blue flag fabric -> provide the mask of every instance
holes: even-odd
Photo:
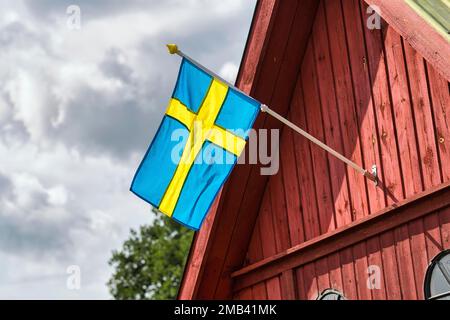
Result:
[[[135,175],[131,187],[131,191],[171,218],[194,230],[199,229],[217,194],[232,170],[248,139],[248,130],[252,127],[260,109],[260,103],[248,96],[228,86],[196,66],[187,59],[183,59],[175,88],[162,122]]]

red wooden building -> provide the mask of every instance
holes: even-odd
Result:
[[[366,168],[377,165],[380,182],[378,186],[266,114],[260,114],[254,128],[280,128],[280,171],[274,176],[262,176],[258,165],[237,165],[218,197],[201,230],[195,235],[179,293],[179,299],[317,299],[325,289],[335,289],[347,299],[424,299],[424,279],[428,266],[434,257],[450,247],[450,44],[448,37],[409,4],[402,0],[261,0],[257,4],[237,81],[239,88],[272,108],[352,160]],[[381,11],[381,29],[367,28],[369,5],[377,5]]]

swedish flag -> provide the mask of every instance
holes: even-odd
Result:
[[[217,194],[229,175],[245,146],[249,130],[252,126],[260,109],[260,103],[210,75],[186,59],[182,60],[177,82],[165,115],[155,136],[136,173],[131,186],[131,191],[170,217],[190,228],[198,231]]]

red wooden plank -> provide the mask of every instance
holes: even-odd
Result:
[[[413,262],[413,268],[415,276],[415,281],[417,298],[421,300],[425,299],[424,298],[423,289],[423,281],[427,267],[429,263],[427,257],[426,251],[426,247],[423,223],[423,219],[418,219],[409,223],[408,227],[409,231],[412,258]]]
[[[267,294],[267,298],[270,300],[279,300],[283,297],[281,296],[280,281],[278,276],[277,276],[266,281]]]
[[[255,224],[254,233],[253,239],[250,244],[252,250],[249,249],[249,256],[253,260],[259,261],[264,258],[262,246],[260,226],[262,220],[258,219]],[[253,299],[258,300],[263,300],[267,299],[266,283],[263,281],[259,283],[252,286],[252,293]]]
[[[371,279],[376,282],[370,284],[374,285],[379,285],[379,287],[373,285],[371,291],[372,293],[372,298],[375,300],[386,300],[386,288],[383,275],[383,266],[382,255],[380,245],[380,241],[378,236],[370,238],[366,241],[367,255],[368,265],[372,266],[370,276],[375,277]],[[381,274],[379,279],[375,278],[378,275],[374,273],[379,271],[379,270]],[[380,283],[376,283],[377,280]]]
[[[344,296],[348,299],[353,300],[358,300],[358,295],[356,285],[356,280],[354,266],[353,254],[351,248],[346,248],[340,251],[340,259],[342,267],[343,289]]]
[[[204,260],[208,250],[209,244],[209,239],[211,235],[213,227],[213,222],[215,218],[220,197],[220,194],[214,202],[210,212],[206,218],[199,232],[195,234],[191,247],[188,259],[186,263],[183,280],[181,283],[178,295],[178,299],[183,300],[189,300],[194,298],[196,294],[199,279],[202,275]]]
[[[426,69],[423,58],[405,42],[405,57],[408,64],[408,71],[410,79],[411,92],[414,105],[415,120],[418,134],[419,148],[422,160],[422,170],[423,180],[425,188],[439,184],[441,180],[439,169],[439,159],[436,149],[436,138],[433,126],[433,121],[429,95],[427,87]],[[423,220],[421,219],[410,223],[409,229],[411,240],[411,247],[414,264],[414,268],[417,297],[423,300],[423,280],[427,267],[432,255],[436,254],[438,246],[436,229],[432,228],[432,234],[423,234],[424,226]],[[427,227],[431,227],[436,222],[434,217],[427,217],[425,219]],[[441,77],[432,71],[431,78]],[[429,257],[423,254],[429,247]],[[433,89],[431,89],[431,97],[433,94]],[[434,92],[434,94],[438,94],[438,90]]]
[[[327,259],[326,257],[319,259],[314,263],[315,267],[315,272],[317,280],[318,293],[320,294],[321,293],[325,290],[330,288],[331,287],[330,283],[328,266]]]
[[[426,250],[428,258],[428,265],[444,248],[442,242],[440,226],[440,218],[437,212],[428,216],[424,217],[424,230],[426,245]]]
[[[270,185],[268,185],[265,192],[259,215],[260,223],[260,234],[263,256],[265,258],[270,257],[276,254],[277,250],[275,242],[275,238],[273,228],[272,211],[270,194],[271,190]]]
[[[394,239],[394,235],[392,231],[388,231],[380,235],[380,245],[382,249],[383,268],[383,272],[385,281],[386,289],[387,299],[392,300],[398,300],[402,299],[400,284],[399,275],[396,256]]]
[[[439,217],[436,212],[431,215],[424,217],[424,228],[426,244],[427,249],[428,261],[430,261],[438,254],[443,250],[439,225]]]
[[[353,246],[353,256],[354,260],[356,283],[357,281],[358,298],[361,300],[372,300],[372,294],[371,289],[369,289],[367,285],[368,271],[368,264],[367,259],[366,246],[364,242],[361,242]]]
[[[418,53],[405,41],[403,40],[408,71],[409,83],[411,91],[414,119],[416,127],[419,151],[421,162],[421,168],[423,179],[424,188],[438,185],[441,181],[438,156],[436,146],[436,139],[433,121],[433,114],[431,108],[425,66],[423,57]]]
[[[235,294],[233,298],[235,300],[252,300],[253,298],[252,288],[245,288],[236,293]]]
[[[401,168],[402,177],[405,182],[404,185],[406,198],[422,190],[422,184],[415,129],[414,124],[414,119],[411,107],[411,102],[404,56],[402,39],[392,27],[388,26],[384,36],[384,43],[386,54],[386,60],[388,72],[388,76],[392,98],[393,111],[396,128],[398,146],[400,153]]]
[[[253,233],[248,249],[245,265],[252,264],[263,259],[263,255],[262,250],[260,233],[259,226],[259,221],[257,221],[254,228]]]
[[[296,282],[298,295],[298,299],[301,300],[307,300],[307,292],[305,289],[304,279],[303,272],[303,267],[300,267],[295,269]]]
[[[417,300],[417,292],[415,284],[415,278],[412,258],[411,247],[409,237],[408,226],[404,225],[399,227],[394,230],[394,235],[396,244],[395,246],[397,258],[399,277],[403,300]]]
[[[317,207],[316,195],[314,183],[313,170],[310,147],[308,141],[299,135],[295,135],[293,136],[297,166],[298,170],[297,171],[300,193],[300,203],[303,216],[305,235],[305,240],[312,239],[320,234],[320,228]],[[303,97],[303,91],[301,87],[301,82],[299,79],[292,101],[291,113],[292,115],[292,121],[301,127],[306,129],[306,118]]]
[[[297,161],[294,151],[294,143],[292,135],[292,131],[287,127],[283,132],[283,138],[281,144],[281,159],[282,165],[281,167],[285,189],[286,207],[289,221],[288,225],[291,245],[296,245],[305,241],[304,227],[303,218],[302,220],[303,213],[301,209],[299,193],[300,193],[297,177]]]
[[[272,208],[272,212],[273,228],[277,253],[285,250],[290,247],[290,240],[288,222],[286,206],[285,199],[285,194],[284,187],[282,179],[282,169],[277,174],[271,177],[269,182],[270,186],[270,191],[269,195],[271,198]],[[280,164],[281,168],[283,165],[281,162]]]
[[[295,272],[291,269],[283,272],[280,277],[280,282],[282,299],[285,300],[294,300],[297,298],[296,287],[296,281],[294,273]]]
[[[316,0],[304,0],[291,2],[285,1],[280,1],[286,6],[290,13],[280,18],[285,21],[291,14],[295,12],[295,17],[289,34],[289,40],[284,54],[280,60],[280,56],[270,55],[264,58],[269,59],[270,63],[279,64],[282,62],[280,68],[280,78],[286,78],[291,82],[287,82],[283,85],[290,89],[287,97],[283,90],[277,90],[273,92],[273,98],[274,102],[278,102],[285,112],[288,110],[289,103],[292,96],[292,90],[295,85],[295,79],[298,75],[310,35],[319,2]],[[277,36],[281,39],[286,39],[287,33],[281,33],[272,37],[273,39]],[[260,80],[265,78],[261,75]]]
[[[376,128],[373,102],[371,96],[371,87],[367,67],[367,56],[364,44],[363,26],[361,23],[359,5],[360,0],[344,0],[342,2],[345,27],[345,32],[347,36],[347,43],[354,91],[354,95],[357,117],[360,129],[361,145],[365,166],[370,167],[375,164],[378,166],[379,174],[380,178],[383,179],[382,165],[380,161],[377,127]],[[385,202],[383,190],[368,181],[367,185],[370,208],[370,212],[376,212],[385,207]]]
[[[388,75],[388,82],[392,98],[392,106],[395,123],[396,135],[401,162],[401,168],[392,168],[403,174],[405,195],[408,197],[414,195],[422,190],[422,181],[416,141],[416,134],[414,126],[410,100],[409,90],[402,41],[400,37],[392,27],[387,26],[384,32],[384,45],[386,56],[386,64]],[[408,226],[403,226],[396,229],[394,232],[396,243],[395,249],[396,255],[396,261],[400,270],[399,277],[401,291],[403,299],[417,299],[414,274],[411,257],[411,250],[409,240]],[[395,299],[399,298],[390,292],[395,284],[396,279],[392,278],[387,278],[387,284],[391,286],[388,290],[388,297]],[[387,264],[393,263],[394,259],[389,256],[392,261],[388,261]],[[401,197],[400,189],[396,196]],[[394,148],[393,142],[389,148]],[[398,177],[394,179],[402,179]]]
[[[267,296],[266,285],[264,281],[263,282],[256,284],[252,287],[253,299],[258,300],[266,300],[267,298]]]
[[[450,249],[450,207],[444,209],[439,212],[439,218],[441,233],[442,244],[444,249]]]
[[[449,82],[442,78],[429,63],[427,66],[432,104],[437,134],[437,141],[440,159],[443,181],[450,181],[450,101],[450,95]]]
[[[421,54],[437,68],[444,75],[446,79],[450,81],[450,61],[448,58],[450,55],[450,47],[447,40],[438,33],[438,31],[422,18],[403,0],[364,0],[368,3],[379,7],[381,16],[391,25]]]
[[[260,235],[263,257],[264,258],[270,257],[277,253],[277,250],[275,240],[272,213],[271,199],[270,195],[271,189],[270,184],[268,184],[263,199],[259,216],[259,225]],[[265,282],[265,286],[266,294],[268,299],[275,299],[273,296],[279,292],[279,282],[278,278],[274,278]]]
[[[329,173],[327,155],[325,151],[312,144],[311,149],[315,185],[317,196],[317,203],[319,215],[320,229],[321,233],[325,233],[335,229],[334,210],[332,200],[332,196],[329,177]],[[305,110],[307,122],[306,131],[320,140],[324,142],[324,137],[321,112],[320,100],[318,95],[317,80],[317,74],[314,65],[314,49],[310,43],[306,51],[303,63],[301,76],[304,95]]]
[[[281,253],[250,266],[245,267],[233,273],[232,276],[236,281],[236,289],[243,288],[252,285],[282,272],[285,270],[300,266],[362,241],[368,238],[382,233],[424,216],[428,215],[435,211],[445,207],[450,206],[450,183],[432,189],[403,201],[351,224],[351,225],[321,236],[315,238]],[[385,253],[383,250],[383,260],[384,270],[392,270],[384,264]],[[393,243],[393,235],[387,240]],[[395,259],[395,251],[393,256]]]
[[[380,147],[383,177],[381,181],[384,191],[387,197],[388,204],[395,203],[404,198],[401,175],[401,169],[397,150],[396,135],[396,130],[393,119],[392,108],[390,97],[390,91],[386,67],[385,56],[383,48],[383,43],[380,30],[364,28],[365,40],[368,57],[368,67],[371,80],[373,101],[375,109],[375,113],[377,122],[378,134],[380,138]],[[365,22],[367,5],[362,2],[362,18]],[[386,29],[386,25],[384,22],[381,28]]]
[[[241,90],[247,93],[250,93],[255,84],[254,82],[260,57],[264,52],[263,47],[265,43],[266,35],[270,33],[269,30],[270,22],[275,5],[276,0],[262,0],[257,2],[253,19],[247,42],[246,47],[240,67],[236,82]]]
[[[317,299],[319,293],[318,290],[317,280],[315,272],[315,268],[314,263],[310,263],[303,266],[303,284],[306,295],[306,299],[310,300],[314,300]]]
[[[272,34],[268,40],[267,49],[265,52],[261,62],[265,66],[258,72],[258,84],[255,89],[254,95],[259,98],[261,102],[269,103],[275,92],[277,77],[273,77],[273,75],[277,75],[281,73],[281,64],[282,64],[292,28],[292,24],[295,18],[296,9],[298,4],[290,5],[286,5],[281,2],[276,2],[276,15],[273,24]]]
[[[330,286],[330,287],[339,291],[342,292],[344,291],[343,286],[342,274],[341,269],[341,265],[339,253],[333,253],[327,257],[327,262],[329,270]]]
[[[336,96],[330,50],[328,43],[327,27],[325,13],[324,3],[322,0],[317,13],[313,31],[314,56],[316,68],[320,104],[321,108],[322,125],[324,133],[324,142],[328,145],[340,153],[344,152],[343,148],[342,135],[340,127],[340,112],[338,112],[336,102]],[[325,183],[331,185],[331,204],[334,204],[336,227],[344,226],[352,221],[351,209],[348,191],[348,183],[346,173],[346,164],[327,153],[329,170],[329,178]],[[333,208],[328,204],[321,209],[321,212]]]
[[[337,108],[340,119],[341,127],[341,137],[343,141],[343,154],[357,164],[364,165],[361,148],[359,128],[355,106],[354,96],[352,84],[352,76],[349,63],[347,43],[342,11],[341,2],[334,0],[326,0],[325,3],[329,43],[331,54],[332,65],[334,76],[334,83],[336,90]],[[347,172],[352,210],[353,219],[357,219],[364,216],[368,215],[369,210],[365,179],[362,175],[351,168],[347,167]]]

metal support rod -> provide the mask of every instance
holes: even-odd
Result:
[[[303,130],[299,127],[290,121],[271,109],[262,103],[261,107],[261,111],[269,114],[289,127],[309,140],[313,143],[320,147],[342,161],[362,174],[362,175],[375,182],[377,182],[377,178],[371,173],[367,170],[362,168],[352,161],[339,153],[316,138]]]
[[[353,168],[360,173],[365,177],[376,183],[378,181],[376,175],[361,167],[349,159],[339,153],[316,138],[303,130],[299,127],[290,121],[271,109],[265,104],[261,104],[261,111],[266,113],[272,116],[306,138],[310,141],[323,149]],[[247,94],[215,73],[202,65],[178,49],[177,45],[173,44],[168,44],[167,46],[170,54],[176,54],[190,61],[191,63],[235,90],[247,96]],[[376,173],[376,170],[372,172]]]

